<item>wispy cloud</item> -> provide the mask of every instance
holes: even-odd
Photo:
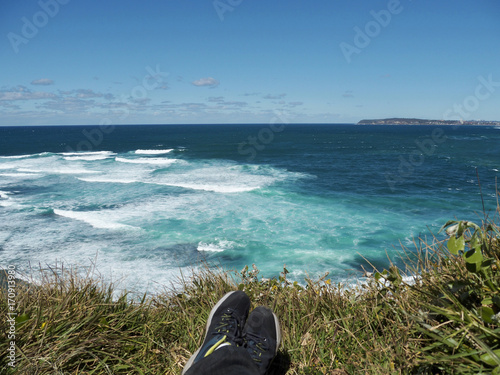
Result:
[[[87,112],[96,107],[96,103],[95,100],[91,100],[74,97],[58,97],[56,99],[44,102],[36,108],[43,110],[56,111],[66,113],[79,114],[83,112]]]
[[[206,77],[208,78],[202,78],[198,80],[193,81],[192,84],[196,86],[201,87],[207,86],[211,88],[214,88],[218,86],[220,82],[217,80],[211,77]]]
[[[341,95],[346,98],[350,98],[354,97],[353,91],[352,90],[348,90],[346,91]]]
[[[265,99],[276,100],[284,98],[287,94],[285,93],[281,93],[283,94],[273,95],[269,94],[264,96],[263,98]]]
[[[237,107],[243,107],[248,105],[248,103],[243,101],[227,101],[221,96],[217,97],[209,97],[207,101],[211,103],[215,103],[219,106],[215,107],[218,109],[224,109],[228,107],[228,106]]]
[[[18,85],[18,86],[11,88],[0,89],[0,101],[30,100],[47,99],[55,98],[56,95],[52,93],[33,91],[22,85]]]
[[[53,113],[58,113],[58,115],[67,114],[78,114],[94,112],[98,109],[110,109],[104,105],[116,99],[112,93],[103,93],[88,89],[75,89],[67,91],[58,90],[57,92],[36,91],[22,85],[8,88],[4,87],[0,89],[0,99],[1,107],[10,111],[15,110],[21,113],[30,114],[25,111],[28,102],[35,102],[38,111],[32,111],[33,117],[39,116],[47,111]],[[39,85],[47,85],[47,83],[36,83]]]
[[[113,100],[114,98],[113,94],[107,93],[102,93],[96,92],[90,89],[73,89],[75,90],[65,91],[60,91],[60,93],[64,96],[69,96],[83,99],[94,98],[103,98],[107,100]]]
[[[12,111],[17,111],[21,110],[21,108],[20,106],[16,104],[12,104],[11,102],[5,101],[0,100],[0,108],[1,108]]]
[[[33,85],[44,85],[42,86],[53,85],[54,83],[54,81],[50,79],[46,78],[43,78],[41,79],[34,80],[30,83]]]

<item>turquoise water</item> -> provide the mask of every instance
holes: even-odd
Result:
[[[435,232],[449,219],[457,218],[479,221],[483,217],[481,191],[486,211],[493,215],[496,205],[495,181],[500,170],[500,129],[492,127],[434,127],[432,126],[280,125],[225,125],[81,127],[2,127],[0,134],[0,266],[14,264],[21,272],[31,266],[75,265],[86,267],[95,261],[98,271],[109,280],[120,280],[124,287],[140,292],[154,290],[175,281],[180,274],[187,274],[202,261],[236,270],[255,263],[266,277],[277,276],[285,264],[296,280],[329,272],[331,277],[339,280],[358,275],[365,258],[379,267],[387,266],[387,255],[394,255],[403,245],[410,246],[414,237]]]

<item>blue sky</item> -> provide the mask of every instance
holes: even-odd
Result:
[[[189,0],[134,1],[128,0],[26,0],[22,1],[0,0],[0,125],[76,124],[267,123],[281,115],[282,121],[304,123],[351,123],[366,118],[403,117],[500,120],[500,3],[496,0],[441,1],[431,0]]]

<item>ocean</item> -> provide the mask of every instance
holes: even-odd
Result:
[[[447,220],[454,219],[481,221],[487,215],[494,216],[497,205],[496,180],[500,173],[500,131],[499,127],[367,126],[348,124],[273,124],[252,125],[165,125],[0,127],[0,267],[14,265],[21,274],[33,269],[60,266],[84,269],[93,265],[103,278],[136,293],[154,293],[172,285],[204,264],[234,271],[255,263],[264,277],[277,277],[286,265],[292,279],[303,282],[305,277],[317,277],[326,273],[336,282],[361,277],[362,266],[368,269],[367,261],[379,268],[387,267],[390,256],[397,264],[402,245],[414,250],[413,241],[419,237],[432,237]]]

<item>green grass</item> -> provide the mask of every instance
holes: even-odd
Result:
[[[229,290],[243,289],[250,297],[254,306],[266,305],[272,308],[279,318],[282,328],[283,342],[272,368],[272,374],[496,374],[500,372],[500,293],[500,238],[497,225],[488,221],[479,228],[463,222],[450,241],[418,240],[415,249],[402,249],[408,254],[405,272],[420,275],[412,284],[404,282],[400,270],[393,266],[368,278],[367,283],[356,288],[333,284],[327,276],[314,280],[305,280],[302,285],[289,281],[286,267],[278,278],[262,279],[256,268],[248,267],[238,273],[207,267],[181,282],[182,286],[157,295],[133,299],[125,293],[116,298],[114,285],[104,283],[93,275],[79,276],[77,272],[62,268],[37,271],[42,280],[37,283],[16,284],[17,321],[16,328],[17,361],[15,369],[9,367],[6,317],[8,312],[7,289],[1,288],[0,296],[0,374],[179,374],[190,356],[202,342],[207,317],[213,305]]]

